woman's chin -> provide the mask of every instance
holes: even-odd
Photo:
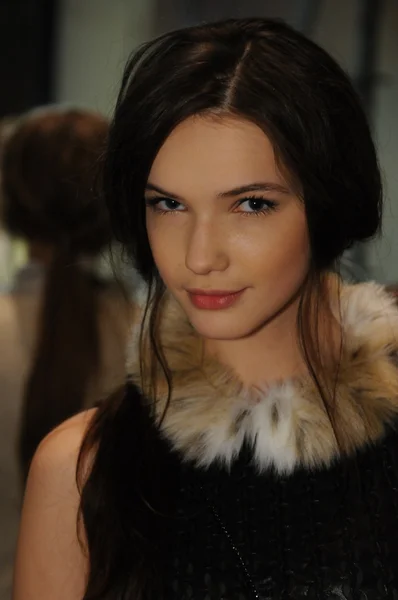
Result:
[[[251,329],[242,320],[238,320],[236,316],[231,313],[228,316],[227,311],[204,311],[200,314],[194,314],[190,311],[189,319],[191,324],[199,335],[206,339],[223,340],[234,340],[243,338],[250,335]]]

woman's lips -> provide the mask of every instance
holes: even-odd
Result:
[[[218,310],[231,307],[240,297],[246,289],[230,292],[232,291],[216,290],[195,290],[187,290],[188,295],[192,303],[196,308],[208,310]]]

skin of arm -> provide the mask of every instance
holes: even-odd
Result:
[[[39,447],[32,462],[25,493],[15,564],[14,579],[13,600],[81,600],[84,594],[87,569],[87,558],[84,547],[84,532],[78,533],[77,519],[79,503],[79,494],[76,482],[76,467],[79,450],[83,437],[94,411],[90,410],[73,417],[61,425],[46,437]]]

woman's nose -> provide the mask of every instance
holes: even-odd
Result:
[[[186,267],[194,273],[198,275],[206,275],[213,271],[223,271],[228,267],[229,261],[227,248],[221,231],[217,230],[214,223],[210,223],[210,218],[207,222],[195,223],[188,235],[185,262]]]

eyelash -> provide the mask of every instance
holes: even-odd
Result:
[[[276,202],[269,199],[263,197],[253,196],[248,196],[240,200],[239,199],[237,206],[241,206],[243,203],[252,201],[253,202],[258,202],[266,204],[262,209],[255,211],[249,212],[239,211],[239,214],[242,214],[244,216],[260,216],[277,210],[278,206]]]
[[[236,211],[244,216],[254,216],[258,217],[271,212],[277,210],[278,204],[274,201],[258,196],[246,196],[238,201],[236,206],[238,207],[247,202],[258,202],[263,203],[267,206],[259,210],[250,212],[240,211]],[[174,214],[185,211],[177,210],[166,210],[159,208],[159,203],[167,201],[174,202],[178,205],[177,201],[170,198],[162,197],[157,197],[145,200],[145,204],[155,212],[162,215],[169,214]]]

